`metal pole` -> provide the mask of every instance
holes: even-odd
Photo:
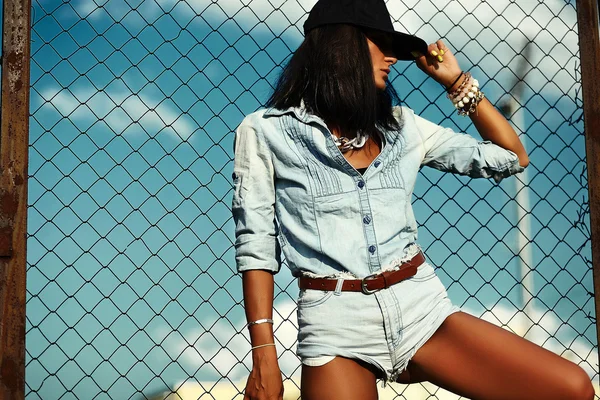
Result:
[[[532,339],[531,334],[531,329],[532,324],[530,318],[534,317],[533,291],[534,286],[532,270],[532,257],[531,246],[528,245],[531,234],[531,227],[529,218],[530,210],[530,205],[528,189],[529,178],[527,168],[514,179],[515,185],[515,189],[517,232],[517,244],[519,272],[519,280],[521,287],[521,302],[524,316],[519,334],[525,338]],[[507,116],[511,116],[510,123],[516,132],[520,132],[520,128],[524,126],[523,112],[518,111],[518,103],[519,97],[510,99],[506,108],[506,112]]]
[[[27,182],[29,94],[30,22],[31,0],[4,0],[3,16],[2,99],[0,114],[0,400],[24,399],[25,385],[25,352],[26,244]]]
[[[586,138],[586,151],[589,193],[591,241],[597,335],[597,343],[600,343],[600,332],[598,328],[598,317],[600,313],[600,183],[600,83],[600,45],[598,4],[596,0],[577,0],[577,8],[582,84],[585,134]]]
[[[527,168],[515,177],[516,220],[517,224],[517,246],[519,270],[519,280],[521,287],[521,301],[523,316],[520,335],[533,341],[531,330],[532,325],[531,318],[535,318],[535,309],[532,295],[534,288],[532,269],[533,265],[532,253],[530,243],[531,234],[529,188],[529,173]],[[520,109],[521,97],[523,90],[523,80],[527,71],[527,63],[531,50],[529,39],[525,45],[516,71],[517,79],[512,86],[511,98],[501,106],[501,110],[517,134],[523,131],[525,125],[524,114]],[[521,139],[525,148],[527,148],[524,134]]]

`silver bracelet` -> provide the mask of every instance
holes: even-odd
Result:
[[[274,324],[274,323],[273,319],[265,318],[264,319],[260,319],[255,321],[249,322],[247,325],[247,327],[251,327],[249,326],[265,323],[269,323]]]

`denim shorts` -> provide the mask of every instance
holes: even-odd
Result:
[[[443,285],[431,264],[424,262],[418,269],[416,275],[387,288],[370,295],[359,292],[339,291],[301,290],[299,294],[297,314],[299,327],[297,353],[304,365],[321,365],[337,356],[361,360],[376,367],[382,373],[377,377],[386,382],[395,381],[419,348],[430,338],[449,315],[462,309],[452,304]]]

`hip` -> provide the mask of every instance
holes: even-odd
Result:
[[[415,275],[385,289],[380,290],[372,294],[365,294],[361,292],[331,291],[324,291],[312,289],[305,289],[300,291],[297,301],[298,325],[300,338],[304,335],[303,330],[315,330],[318,334],[336,336],[342,332],[360,336],[362,332],[372,328],[378,330],[385,325],[393,324],[400,330],[420,319],[429,312],[441,298],[447,297],[446,289],[437,275],[433,266],[426,262],[419,266]]]

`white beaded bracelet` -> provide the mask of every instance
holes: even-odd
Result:
[[[466,106],[463,108],[459,109],[459,115],[464,116],[474,113],[476,110],[476,108],[480,102],[485,96],[484,93],[478,90],[475,95],[471,100],[468,109]]]
[[[458,89],[446,96],[451,100],[458,111],[459,115],[464,116],[471,114],[475,111],[477,106],[484,97],[484,93],[479,90],[479,82],[471,76],[471,74],[467,72],[464,80]]]

